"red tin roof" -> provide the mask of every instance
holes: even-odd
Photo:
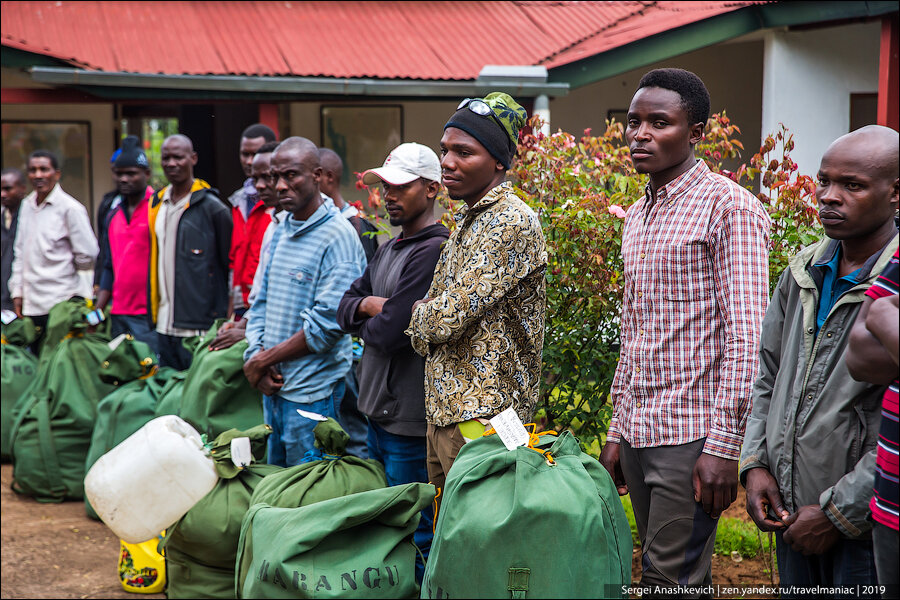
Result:
[[[757,3],[749,1],[705,2],[432,1],[428,2],[292,1],[240,2],[2,1],[1,45],[61,59],[87,69],[125,72],[206,75],[315,76],[325,77],[442,80],[475,80],[484,64],[544,65],[551,69],[664,31]]]

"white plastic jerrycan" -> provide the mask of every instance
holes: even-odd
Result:
[[[189,424],[174,414],[155,418],[97,460],[86,475],[84,485],[86,496],[99,517],[119,538],[129,543],[140,543],[156,537],[160,531],[169,528],[216,485],[218,478],[213,463],[199,433]]]

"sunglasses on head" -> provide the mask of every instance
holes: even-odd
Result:
[[[501,128],[506,133],[506,128],[496,115],[493,110],[483,99],[475,98],[466,98],[459,103],[457,110],[467,107],[472,112],[480,116],[490,116]]]

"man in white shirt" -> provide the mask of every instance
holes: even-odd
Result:
[[[53,306],[74,296],[93,298],[93,268],[99,249],[86,207],[61,189],[59,182],[61,174],[57,157],[46,150],[37,150],[29,155],[27,163],[27,176],[34,191],[25,197],[20,208],[18,228],[14,245],[14,255],[9,288],[17,316],[30,316],[38,331],[38,338],[31,348],[37,349],[45,331],[49,311]]]

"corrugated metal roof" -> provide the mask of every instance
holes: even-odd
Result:
[[[759,2],[545,2],[533,1],[333,2],[308,1],[251,2],[110,2],[64,1],[23,2],[3,1],[0,40],[4,46],[55,57],[89,69],[124,72],[205,75],[318,76],[326,77],[443,80],[474,80],[485,64],[521,64],[558,66],[674,28]]]

